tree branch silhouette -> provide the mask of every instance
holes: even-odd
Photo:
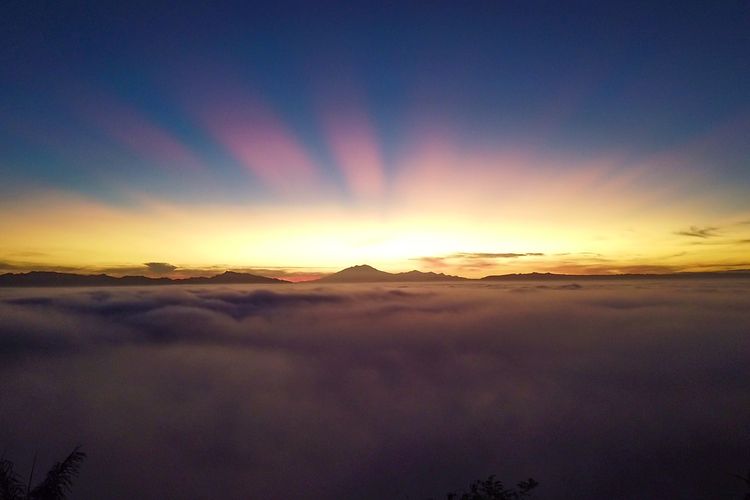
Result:
[[[86,456],[78,446],[62,461],[55,464],[48,472],[44,480],[31,490],[31,483],[36,462],[35,456],[28,483],[24,483],[14,468],[14,464],[8,460],[0,459],[0,500],[64,500],[71,491],[73,479],[77,476],[81,465]]]

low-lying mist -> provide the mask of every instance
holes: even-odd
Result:
[[[0,451],[27,473],[36,452],[39,471],[80,443],[89,456],[74,486],[74,499],[205,499],[421,499],[437,497],[493,473],[509,483],[532,476],[540,482],[535,499],[734,498],[743,485],[729,475],[750,468],[750,282],[705,280],[685,282],[380,285],[319,285],[44,289],[0,289]]]

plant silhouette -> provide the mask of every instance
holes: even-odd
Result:
[[[496,480],[494,475],[490,475],[486,480],[477,480],[470,485],[468,492],[454,493],[447,494],[447,500],[517,500],[530,497],[530,491],[537,487],[539,483],[531,478],[525,481],[518,482],[515,488],[507,489],[501,481]]]
[[[747,488],[747,491],[744,496],[744,500],[750,500],[750,471],[749,469],[745,477],[742,476],[737,474],[733,474],[731,475],[739,479],[744,482]]]
[[[24,482],[14,468],[13,462],[0,458],[0,500],[64,500],[72,487],[72,482],[79,472],[80,466],[86,455],[78,446],[64,460],[53,465],[42,482],[31,488],[33,472],[33,465],[28,484]]]

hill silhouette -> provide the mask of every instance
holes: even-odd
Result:
[[[198,284],[274,284],[289,283],[284,280],[255,275],[248,273],[241,273],[229,271],[210,277],[194,277],[179,279],[173,279],[164,277],[156,278],[141,276],[131,276],[115,277],[104,274],[89,275],[70,273],[32,271],[25,273],[9,273],[0,275],[0,286],[27,286],[34,287],[77,286],[138,286],[161,285]]]
[[[567,274],[545,273],[531,272],[533,273],[521,273],[498,275],[490,275],[479,279],[483,281],[537,281],[560,280],[635,280],[645,279],[647,280],[660,279],[685,279],[708,278],[750,278],[750,270],[743,269],[741,270],[736,270],[709,272],[683,272],[656,274],[635,273],[619,274],[591,274],[585,275]]]
[[[469,280],[467,278],[431,272],[423,272],[415,270],[399,273],[391,273],[379,270],[369,265],[357,265],[342,270],[333,274],[323,277],[314,281],[329,283],[357,283],[390,282],[425,282],[448,281],[458,281]]]
[[[414,270],[400,273],[391,273],[379,270],[369,265],[364,264],[350,267],[309,282],[332,283],[438,282],[475,281],[570,281],[684,279],[739,278],[750,279],[750,269],[709,272],[683,272],[663,274],[609,274],[587,275],[544,273],[535,272],[498,275],[491,275],[476,279],[447,274]],[[84,274],[38,271],[31,271],[24,273],[8,273],[0,275],[0,287],[54,287],[77,286],[131,286],[176,285],[245,284],[283,284],[291,282],[285,280],[246,273],[229,271],[209,277],[168,278],[164,277],[155,278],[141,275],[116,277],[105,274]]]

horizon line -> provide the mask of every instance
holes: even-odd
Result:
[[[490,274],[481,277],[473,278],[430,271],[423,271],[416,269],[400,272],[383,271],[367,264],[359,264],[344,268],[336,272],[319,275],[315,278],[303,280],[292,280],[279,277],[229,269],[210,275],[199,275],[179,277],[162,276],[151,276],[143,274],[128,274],[117,276],[104,272],[92,273],[33,269],[16,272],[7,272],[0,275],[7,283],[0,282],[0,286],[14,286],[12,279],[43,275],[51,278],[58,277],[111,280],[122,283],[137,280],[143,281],[143,284],[199,284],[203,282],[222,284],[233,284],[229,282],[221,282],[222,277],[236,280],[236,284],[253,284],[241,282],[243,278],[250,280],[256,278],[272,283],[308,283],[322,281],[329,283],[361,282],[361,283],[386,281],[397,282],[399,277],[404,275],[421,276],[422,280],[406,279],[402,281],[432,282],[447,281],[461,281],[545,279],[600,279],[694,277],[750,277],[750,268],[703,271],[644,272],[636,273],[601,273],[575,274],[533,271],[524,273]],[[340,276],[347,272],[352,273],[363,269],[367,267],[365,271],[387,279],[370,279],[366,276],[358,276],[354,279],[347,280],[345,274],[343,279],[329,281],[325,278]]]

